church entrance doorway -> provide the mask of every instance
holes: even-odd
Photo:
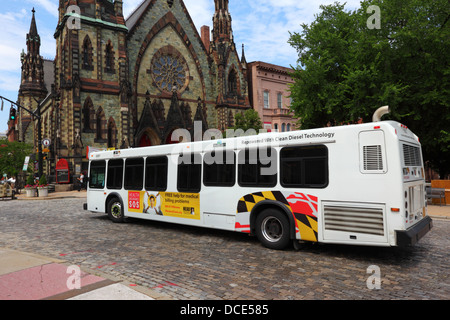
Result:
[[[147,147],[159,145],[160,143],[159,139],[155,133],[151,129],[147,129],[149,130],[144,131],[138,141],[138,147]]]

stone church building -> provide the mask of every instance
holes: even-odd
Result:
[[[193,131],[194,121],[201,121],[203,130],[214,128],[224,130],[233,125],[234,115],[249,108],[247,76],[247,65],[243,51],[240,59],[233,40],[232,21],[228,8],[229,0],[215,0],[215,10],[212,30],[204,25],[199,34],[182,0],[144,0],[126,20],[123,15],[123,0],[59,0],[59,20],[54,35],[56,42],[56,53],[54,61],[46,60],[40,56],[40,38],[36,24],[34,9],[29,33],[26,37],[27,51],[22,53],[22,76],[18,99],[18,103],[31,110],[36,110],[39,102],[42,118],[42,137],[49,139],[51,143],[47,150],[44,167],[47,174],[53,175],[57,160],[66,159],[72,172],[87,170],[86,147],[105,149],[150,146],[171,143],[171,134],[175,129],[182,128]],[[8,137],[37,145],[37,121],[26,111],[19,109],[16,123],[9,123]]]

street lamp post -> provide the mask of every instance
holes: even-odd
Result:
[[[42,177],[43,171],[43,162],[42,143],[42,134],[41,109],[41,103],[35,99],[38,104],[37,107],[37,115],[38,121],[37,125],[38,127],[38,174],[39,178]]]

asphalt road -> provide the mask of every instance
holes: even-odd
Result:
[[[49,201],[0,201],[0,247],[38,254],[65,260],[82,268],[132,282],[145,287],[160,298],[175,299],[223,299],[270,300],[335,299],[339,300],[380,299],[441,299],[448,300],[450,296],[449,270],[450,220],[434,220],[434,228],[413,248],[382,248],[333,245],[308,245],[300,250],[271,251],[261,246],[257,240],[244,234],[130,219],[126,224],[115,224],[109,221],[106,215],[90,213],[82,209],[83,199],[60,199]]]

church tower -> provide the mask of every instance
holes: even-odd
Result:
[[[34,7],[32,13],[32,18],[29,32],[26,37],[27,52],[22,51],[21,58],[22,67],[21,70],[21,81],[18,98],[18,103],[30,110],[35,110],[37,107],[37,101],[43,100],[47,95],[47,91],[44,80],[44,60],[40,53],[40,48],[41,44],[40,37],[37,30]],[[19,140],[29,143],[33,143],[34,135],[34,131],[32,117],[28,112],[20,108],[18,121],[19,127]]]
[[[211,52],[217,66],[217,93],[216,108],[218,116],[218,128],[222,130],[233,126],[235,112],[246,110],[249,105],[246,74],[246,64],[244,59],[239,59],[234,41],[232,27],[232,19],[229,10],[229,0],[215,0],[215,12],[213,18],[213,24],[211,48]]]
[[[232,27],[232,19],[228,9],[229,0],[215,0],[215,13],[213,17],[213,42],[216,44],[220,43],[233,42]]]
[[[119,0],[59,0],[59,21],[54,36],[56,40],[55,77],[55,88],[59,114],[57,126],[59,141],[58,157],[74,159],[73,165],[82,165],[81,170],[87,169],[86,162],[81,161],[85,158],[86,147],[107,148],[124,148],[129,146],[129,136],[128,101],[130,93],[128,78],[126,43],[126,35],[128,31],[123,15],[123,2]]]

